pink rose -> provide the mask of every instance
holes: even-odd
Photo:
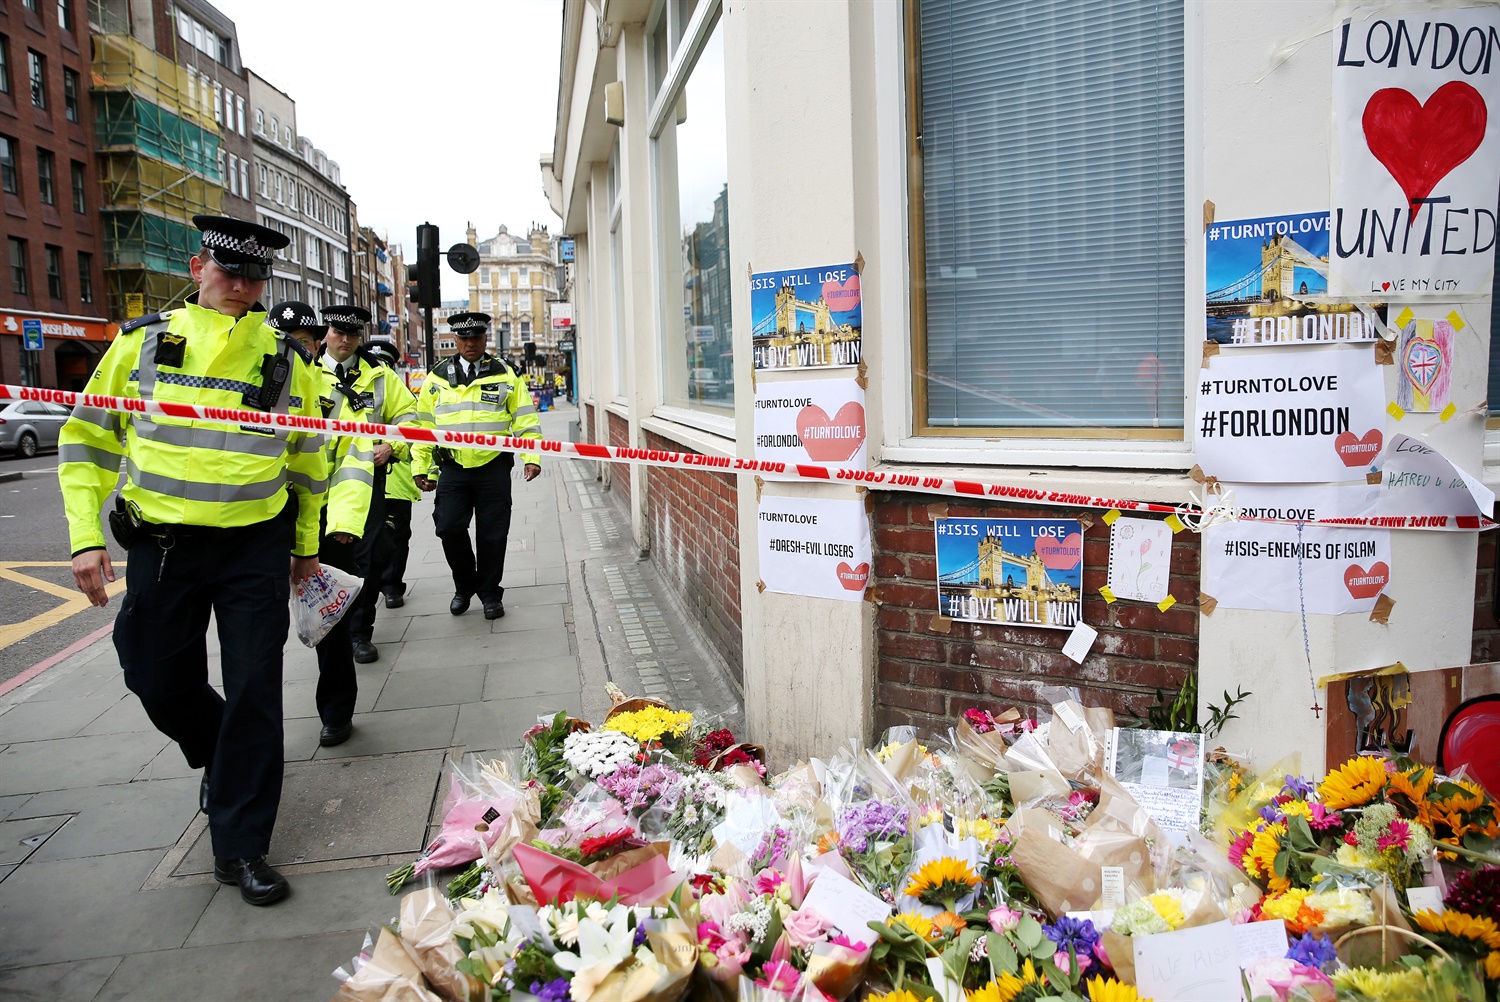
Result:
[[[829,927],[828,922],[817,912],[806,909],[802,909],[790,914],[784,921],[784,928],[791,945],[796,948],[805,949],[811,945],[824,939]]]
[[[990,911],[988,917],[992,930],[998,933],[1014,931],[1018,926],[1022,916],[1020,912],[1012,910],[1001,904]]]

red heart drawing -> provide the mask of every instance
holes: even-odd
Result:
[[[1362,117],[1363,131],[1372,154],[1383,164],[1401,187],[1411,206],[1409,225],[1414,222],[1420,207],[1416,201],[1427,197],[1444,177],[1474,154],[1484,139],[1488,114],[1483,97],[1473,86],[1455,79],[1438,88],[1423,105],[1412,93],[1400,88],[1385,88],[1371,95]]]
[[[1382,282],[1382,291],[1388,291],[1390,287],[1391,283],[1389,282]]]
[[[797,418],[797,431],[810,458],[817,462],[841,463],[850,459],[859,449],[866,437],[865,411],[861,403],[852,401],[843,405],[831,420],[821,406],[811,404],[800,411]]]
[[[861,301],[860,278],[858,273],[853,273],[843,284],[835,280],[825,281],[820,292],[832,312],[846,312],[857,308]]]
[[[856,566],[851,567],[846,561],[841,561],[836,568],[838,580],[844,589],[851,591],[859,591],[865,588],[869,575],[870,567],[869,562],[863,562]]]
[[[1383,435],[1380,429],[1371,429],[1362,437],[1356,438],[1352,432],[1343,432],[1334,439],[1335,448],[1342,462],[1349,468],[1369,465],[1378,455],[1383,445]]]
[[[1389,567],[1384,561],[1378,561],[1367,570],[1357,564],[1349,565],[1344,574],[1345,585],[1352,597],[1359,599],[1375,597],[1387,586],[1389,577]]]
[[[1035,545],[1035,553],[1047,568],[1055,570],[1070,570],[1078,566],[1082,557],[1082,535],[1075,532],[1061,539],[1051,536],[1039,536]]]

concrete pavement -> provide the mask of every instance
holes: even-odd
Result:
[[[329,974],[360,949],[362,933],[392,919],[396,906],[383,881],[384,872],[414,858],[436,827],[448,764],[473,751],[503,751],[539,716],[566,709],[598,720],[606,707],[605,680],[743,725],[739,700],[727,673],[692,627],[649,561],[639,561],[623,514],[596,480],[593,462],[557,460],[531,485],[518,479],[505,578],[507,617],[485,622],[477,604],[462,618],[448,615],[451,580],[432,530],[430,499],[417,506],[405,607],[379,611],[374,637],[381,660],[361,667],[354,738],[335,749],[320,748],[313,692],[317,676],[315,655],[291,637],[285,661],[286,784],[270,859],[293,881],[293,897],[268,909],[251,908],[213,881],[205,820],[196,810],[198,778],[125,690],[113,643],[106,637],[0,698],[0,996],[9,999],[329,999],[337,986]],[[575,410],[543,414],[544,433],[560,439]],[[211,671],[218,672],[218,641],[209,634]]]

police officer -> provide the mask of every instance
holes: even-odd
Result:
[[[125,460],[126,480],[109,522],[128,554],[126,593],[113,634],[127,684],[158,729],[179,744],[190,767],[204,770],[199,806],[208,813],[217,880],[238,887],[245,902],[264,906],[287,896],[288,882],[265,862],[283,783],[282,654],[289,623],[289,576],[301,580],[318,573],[317,528],[328,480],[321,436],[283,428],[263,431],[253,424],[112,412],[80,405],[61,431],[59,476],[69,525],[75,582],[97,607],[107,604],[106,582],[115,578],[98,517]],[[125,323],[87,384],[93,394],[317,417],[318,383],[297,342],[269,328],[259,299],[276,250],[288,244],[287,236],[250,222],[200,214],[201,249],[189,262],[198,291],[179,309]],[[209,684],[205,637],[211,613],[217,623],[222,651],[223,696]]]
[[[383,592],[385,608],[393,609],[403,606],[406,587],[404,577],[410,548],[412,505],[422,497],[412,478],[409,446],[403,456],[400,449],[396,450],[387,466],[385,486],[385,529],[381,531],[389,545],[376,548],[376,558],[383,558],[378,580],[374,579],[377,567],[372,566],[370,579],[366,580],[366,589],[378,585]],[[385,339],[372,339],[366,348],[394,373],[400,362],[400,355],[394,343]]]
[[[360,343],[371,315],[362,308],[345,305],[325,308],[322,315],[328,326],[322,363],[326,388],[336,399],[335,416],[341,419],[396,424],[412,421],[417,400],[395,369],[386,365],[379,353]],[[354,662],[363,664],[378,661],[378,651],[371,641],[381,580],[392,543],[386,527],[385,500],[387,478],[392,464],[410,460],[410,445],[400,439],[390,442],[376,442],[373,447],[373,481],[368,515],[359,553],[359,570],[366,582],[348,615]],[[395,347],[384,341],[393,354]]]
[[[423,492],[436,490],[434,523],[456,586],[449,613],[462,616],[477,593],[487,620],[504,616],[502,576],[512,506],[510,476],[514,464],[513,453],[415,444],[412,465],[415,484]],[[459,351],[434,368],[424,382],[418,404],[418,422],[445,431],[484,433],[541,439],[540,422],[522,376],[487,351],[489,315],[472,312],[450,315],[449,325]],[[524,479],[530,481],[540,474],[540,455],[523,453]],[[467,532],[471,517],[476,520],[477,560]]]

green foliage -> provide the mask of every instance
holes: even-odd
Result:
[[[1206,740],[1213,740],[1230,720],[1239,718],[1234,708],[1253,695],[1239,687],[1233,696],[1224,690],[1222,705],[1207,703],[1208,719],[1200,725],[1198,718],[1198,691],[1196,674],[1189,674],[1175,697],[1169,703],[1163,690],[1155,689],[1156,704],[1148,708],[1146,718],[1136,717],[1136,726],[1150,729],[1186,733],[1202,733]]]

